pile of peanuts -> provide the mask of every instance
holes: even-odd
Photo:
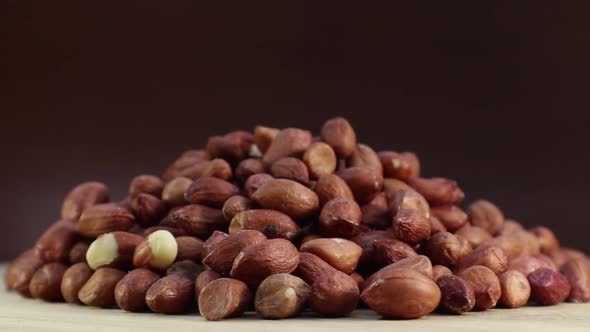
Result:
[[[117,307],[132,312],[149,311],[166,314],[184,314],[198,311],[207,321],[237,317],[252,309],[263,319],[280,319],[297,316],[307,310],[324,317],[346,317],[359,307],[367,307],[384,318],[415,319],[434,312],[459,314],[473,310],[483,311],[498,306],[515,309],[533,302],[539,305],[590,301],[590,260],[580,251],[562,247],[552,230],[541,226],[526,230],[520,223],[506,218],[497,206],[486,200],[475,200],[463,208],[464,193],[455,181],[440,177],[421,177],[419,158],[412,152],[376,151],[358,142],[354,130],[346,119],[338,117],[325,121],[318,136],[299,128],[281,129],[259,126],[252,131],[236,131],[209,138],[205,149],[184,151],[161,175],[140,175],[131,180],[128,197],[112,203],[108,187],[100,182],[85,182],[72,189],[63,200],[60,219],[45,231],[32,248],[19,255],[6,272],[6,287],[26,297],[106,308]]]

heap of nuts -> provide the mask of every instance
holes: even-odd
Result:
[[[532,302],[541,305],[590,301],[590,260],[580,251],[562,247],[552,231],[542,226],[529,229],[505,217],[496,204],[480,199],[462,208],[464,193],[455,181],[441,177],[421,178],[419,158],[412,152],[376,151],[357,141],[355,132],[346,119],[336,117],[325,122],[317,138],[310,131],[294,128],[279,129],[259,126],[252,132],[238,131],[209,138],[205,149],[186,151],[160,175],[139,175],[131,181],[127,198],[112,203],[107,185],[90,181],[74,187],[66,196],[61,209],[61,219],[49,227],[32,248],[18,256],[6,273],[6,287],[26,297],[99,307],[170,314],[198,312],[209,321],[239,316],[252,308],[264,319],[281,319],[296,316],[306,309],[325,317],[346,317],[360,306],[366,306],[385,318],[412,319],[437,311],[455,314],[496,307],[518,308]]]

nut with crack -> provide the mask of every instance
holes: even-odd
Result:
[[[281,319],[299,315],[311,293],[311,287],[304,281],[300,278],[289,274],[281,273],[274,274],[266,278],[259,286],[256,292],[255,301],[256,312],[265,319]]]
[[[164,270],[171,266],[176,259],[178,251],[178,246],[175,238],[170,232],[161,230],[151,234],[136,247],[133,256],[133,265],[137,268],[151,268],[159,270]]]
[[[232,317],[236,317],[242,315],[251,305],[252,299],[250,291],[247,285],[239,280],[228,278],[221,278],[212,281],[203,288],[198,299],[198,305],[200,313],[204,318],[210,321],[216,321]]]
[[[101,267],[106,267],[127,268],[131,266],[135,249],[144,240],[143,236],[138,235],[126,232],[112,232],[101,235],[91,243],[86,252],[86,260],[91,269],[95,270]]]

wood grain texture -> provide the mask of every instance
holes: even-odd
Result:
[[[330,319],[318,317],[306,312],[303,317],[285,320],[274,321],[258,319],[254,313],[248,313],[245,317],[216,322],[207,322],[197,314],[172,316],[149,313],[130,313],[115,309],[109,310],[92,308],[61,303],[45,303],[37,300],[25,299],[14,293],[5,292],[3,284],[0,293],[0,331],[15,331],[32,332],[47,331],[52,332],[127,331],[157,331],[162,332],[205,331],[209,332],[220,331],[260,332],[269,331],[337,331],[341,332],[352,331],[358,332],[391,331],[454,331],[501,331],[512,332],[533,331],[537,332],[550,331],[590,331],[590,304],[565,304],[549,307],[536,307],[532,306],[518,309],[495,309],[484,312],[474,312],[458,316],[439,315],[435,314],[416,320],[406,321],[384,320],[368,310],[358,310],[349,318]],[[0,271],[3,277],[6,266],[2,264]]]

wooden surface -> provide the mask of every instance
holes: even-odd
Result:
[[[262,332],[317,331],[349,331],[362,332],[385,331],[437,331],[507,331],[512,332],[533,331],[537,332],[546,331],[590,331],[590,304],[565,304],[549,307],[528,307],[517,309],[495,309],[484,312],[474,312],[458,316],[439,315],[435,314],[417,320],[405,321],[383,320],[368,310],[357,310],[350,318],[329,319],[317,317],[310,313],[298,318],[276,321],[257,319],[254,313],[248,313],[245,317],[216,322],[208,322],[196,314],[175,316],[169,316],[150,313],[135,314],[117,310],[98,309],[61,303],[47,303],[36,300],[22,298],[15,293],[7,293],[2,285],[0,292],[0,331],[45,331],[66,332],[107,331],[111,332],[124,331],[157,331],[161,332],[202,331],[210,332],[219,331],[245,332],[250,331]],[[5,266],[0,266],[0,274],[4,275]]]

